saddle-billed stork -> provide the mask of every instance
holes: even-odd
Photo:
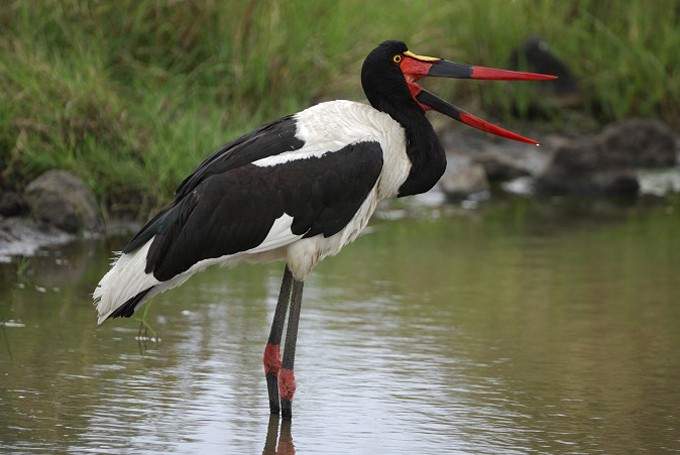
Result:
[[[173,202],[152,219],[129,241],[93,293],[100,323],[109,318],[128,317],[150,298],[186,282],[193,274],[215,264],[232,266],[245,262],[284,260],[286,265],[264,358],[271,412],[291,419],[291,404],[296,386],[293,371],[297,335],[304,280],[318,261],[335,254],[359,235],[381,200],[418,194],[432,189],[444,172],[447,163],[444,150],[424,112],[434,110],[489,133],[529,143],[537,142],[493,125],[455,107],[421,88],[416,82],[424,76],[503,80],[547,80],[553,76],[473,66],[412,53],[402,41],[386,41],[369,53],[362,66],[361,83],[370,105],[342,100],[322,103],[265,125],[221,147],[205,159],[177,188]],[[287,312],[288,322],[282,362],[280,345]]]

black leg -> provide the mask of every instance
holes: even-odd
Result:
[[[281,400],[281,410],[283,419],[291,420],[292,416],[292,401],[296,386],[294,375],[294,362],[299,320],[304,282],[302,281],[293,280],[291,300],[283,359],[279,376],[279,392]]]
[[[263,360],[268,392],[271,413],[278,414],[280,409],[278,387],[278,378],[281,367],[281,363],[280,346],[285,318],[291,296],[292,274],[286,265],[277,304]]]

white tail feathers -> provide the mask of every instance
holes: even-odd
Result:
[[[98,323],[102,324],[109,316],[127,316],[151,298],[169,289],[179,286],[185,282],[195,273],[199,272],[212,265],[233,266],[245,261],[260,262],[286,258],[286,247],[302,238],[303,234],[293,234],[291,229],[293,217],[285,213],[275,220],[267,236],[258,246],[239,253],[200,260],[184,271],[165,281],[160,281],[154,277],[152,273],[146,273],[147,257],[149,249],[155,238],[153,237],[135,251],[120,254],[112,263],[112,267],[101,280],[93,293],[94,302],[98,313]],[[313,240],[313,245],[319,240]],[[129,301],[136,297],[136,301]]]
[[[98,313],[98,324],[100,324],[125,303],[139,294],[161,283],[151,274],[145,273],[146,259],[149,248],[154,238],[133,252],[120,254],[114,261],[111,268],[101,280],[93,293],[94,302]],[[154,295],[159,292],[150,292],[138,303],[137,307]]]

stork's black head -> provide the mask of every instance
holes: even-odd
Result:
[[[404,53],[409,50],[404,42],[393,40],[384,42],[369,53],[362,66],[361,81],[364,92],[372,106],[384,112],[389,112],[390,108],[415,110],[424,113],[410,94],[404,75],[399,65]]]
[[[521,136],[489,123],[466,112],[426,91],[416,83],[421,78],[427,76],[436,77],[502,80],[541,80],[554,79],[556,76],[496,69],[457,63],[438,58],[419,55],[410,52],[404,42],[393,40],[382,43],[367,55],[362,68],[361,79],[363,90],[372,106],[395,117],[401,112],[415,112],[424,114],[426,110],[435,110],[469,125],[487,132],[515,140],[536,144],[536,141]]]

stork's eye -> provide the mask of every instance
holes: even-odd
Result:
[[[393,62],[397,63],[397,64],[401,62],[402,58],[403,57],[399,54],[397,54],[393,56]]]

